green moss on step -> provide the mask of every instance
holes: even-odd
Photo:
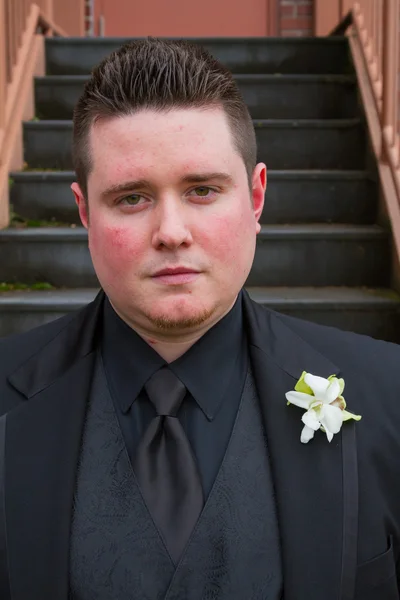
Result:
[[[385,298],[389,300],[392,300],[399,301],[400,299],[399,293],[392,289],[388,288],[380,288],[378,289],[368,288],[368,292],[373,296],[376,296],[380,298]]]
[[[26,284],[18,282],[13,283],[7,282],[0,282],[0,292],[19,291],[23,290],[24,291],[51,290],[56,288],[49,283],[47,282],[37,282],[33,284]]]
[[[25,162],[21,170],[23,172],[58,172],[61,170],[56,168],[52,168],[34,167],[36,168],[31,167],[26,163]]]
[[[67,227],[74,228],[77,226],[74,224],[66,223],[58,221],[54,218],[54,219],[47,220],[31,219],[26,219],[20,215],[12,211],[11,214],[9,227],[12,228],[23,229],[27,228],[50,227]]]

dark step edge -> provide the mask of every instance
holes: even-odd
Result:
[[[347,180],[354,181],[362,180],[375,181],[374,177],[367,171],[363,170],[336,170],[332,169],[316,170],[299,169],[289,170],[281,169],[283,170],[268,170],[267,174],[269,181],[270,179],[281,180],[316,180],[339,181],[344,179]]]
[[[382,311],[388,308],[397,308],[400,312],[400,295],[390,288],[330,287],[313,288],[307,287],[268,287],[262,288],[246,287],[251,298],[261,304],[283,308],[288,307],[300,307],[312,311],[319,307],[327,310],[339,307],[344,310],[348,308],[369,310],[373,308]]]
[[[26,170],[28,171],[13,171],[9,173],[9,177],[13,180],[15,184],[22,182],[31,182],[35,183],[42,182],[46,180],[52,180],[69,182],[77,176],[73,170],[67,171],[58,170],[50,171],[45,171],[47,170],[39,171],[38,170],[32,171]]]
[[[279,239],[283,241],[297,239],[306,239],[315,240],[320,239],[328,241],[337,240],[374,240],[387,239],[389,233],[384,229],[375,225],[358,226],[350,225],[326,224],[306,225],[263,225],[258,239]],[[87,240],[87,230],[81,226],[75,227],[54,227],[15,229],[0,230],[0,243],[4,243],[16,241],[19,243],[30,242],[66,241],[75,242]]]
[[[268,170],[268,179],[283,180],[295,180],[299,179],[304,180],[331,180],[335,181],[344,179],[354,181],[363,180],[376,181],[367,171],[359,170],[347,171],[333,170]],[[40,170],[28,171],[13,171],[8,174],[17,184],[20,181],[34,182],[43,181],[44,179],[69,181],[76,177],[75,172],[71,170],[67,171],[38,171]]]
[[[262,225],[260,234],[257,237],[264,239],[279,239],[284,241],[288,239],[295,240],[300,240],[304,239],[315,240],[321,239],[326,241],[339,240],[368,240],[387,239],[388,235],[387,231],[379,226],[375,225],[360,225],[326,224],[308,224],[284,225],[278,224],[276,225]]]
[[[302,129],[306,128],[311,129],[344,129],[358,127],[362,124],[362,119],[357,117],[351,118],[325,119],[253,119],[254,128],[268,128],[275,129],[292,127],[294,129]]]
[[[39,312],[49,311],[54,312],[77,310],[94,299],[99,290],[97,289],[83,289],[67,290],[31,291],[20,291],[0,292],[0,307],[5,308],[10,311],[20,311],[28,309],[32,311]]]
[[[358,126],[363,122],[360,118],[349,118],[345,119],[253,119],[254,128],[287,128],[290,126],[295,129],[308,128],[322,129],[343,128],[348,128]],[[68,119],[64,120],[47,120],[25,121],[24,124],[25,129],[29,130],[68,129],[72,130],[72,120]]]
[[[81,226],[74,227],[53,227],[23,228],[19,229],[15,228],[0,230],[0,244],[12,242],[23,243],[36,242],[41,243],[62,241],[66,241],[72,243],[87,241],[87,232],[85,228]]]
[[[278,73],[274,74],[244,74],[236,73],[232,76],[237,80],[250,81],[293,83],[299,82],[310,83],[327,83],[356,84],[358,79],[354,75],[332,74],[282,74]],[[72,83],[84,83],[89,80],[90,75],[47,75],[45,76],[39,76],[35,77],[35,82],[42,84],[49,84],[56,85],[63,84],[68,85]]]
[[[261,36],[255,37],[193,37],[189,38],[179,37],[170,37],[162,36],[161,39],[182,40],[206,44],[216,44],[227,45],[235,43],[254,45],[262,43],[267,46],[274,44],[279,45],[292,44],[298,46],[311,45],[315,46],[339,45],[347,47],[349,42],[345,36],[325,37],[303,37],[295,38],[287,36],[285,37],[265,37]],[[103,38],[73,37],[58,37],[46,38],[46,45],[68,46],[71,42],[80,45],[94,45],[103,46],[119,44],[121,45],[129,41],[148,39],[145,37],[111,37]]]
[[[285,308],[290,307],[300,307],[312,310],[318,307],[327,310],[339,307],[345,309],[386,310],[390,308],[400,308],[400,295],[387,288],[286,288],[282,287],[260,288],[246,287],[250,297],[259,303],[273,307]],[[62,310],[75,310],[90,302],[98,292],[98,288],[83,288],[78,290],[66,289],[60,289],[45,291],[13,291],[0,293],[0,306],[15,311],[26,309],[38,311],[51,310],[58,312]]]

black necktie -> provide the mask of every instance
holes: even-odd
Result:
[[[202,487],[195,459],[190,445],[177,414],[186,393],[186,387],[166,366],[155,373],[145,385],[145,390],[157,413],[150,423],[141,440],[134,461],[134,470],[144,498],[155,522],[163,536],[166,545],[173,561],[177,564],[203,507],[204,502]]]

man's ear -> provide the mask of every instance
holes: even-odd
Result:
[[[76,203],[78,207],[80,218],[83,226],[87,229],[89,224],[89,219],[87,202],[78,183],[74,182],[71,186],[71,189],[74,195]]]
[[[260,233],[261,227],[259,221],[261,217],[264,206],[265,197],[265,193],[267,185],[267,166],[263,163],[257,164],[253,173],[252,182],[252,196],[253,208],[256,220],[256,233]]]

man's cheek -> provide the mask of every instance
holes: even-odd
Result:
[[[231,261],[233,256],[236,256],[237,252],[240,252],[240,243],[243,236],[243,232],[241,226],[238,226],[236,222],[230,219],[225,218],[214,222],[211,227],[208,228],[203,238],[205,247],[210,251],[213,256],[217,257],[223,261]]]
[[[127,264],[134,262],[138,259],[140,253],[139,249],[140,245],[137,237],[130,229],[119,227],[106,226],[100,229],[92,227],[89,236],[89,246],[92,254],[97,260],[101,259],[106,264],[108,264],[119,271],[123,271]]]

